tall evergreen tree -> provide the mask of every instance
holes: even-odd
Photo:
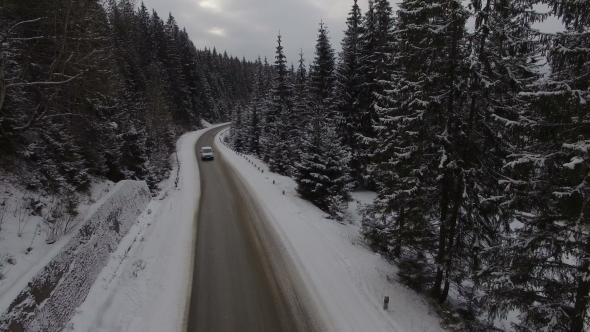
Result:
[[[297,190],[302,197],[312,202],[335,218],[341,219],[343,205],[349,199],[350,181],[348,165],[349,161],[349,154],[342,146],[334,125],[334,120],[331,108],[333,98],[334,78],[334,52],[330,44],[325,25],[321,22],[317,41],[314,61],[310,67],[309,83],[310,99],[310,117],[306,119],[308,123],[302,137],[302,142],[299,148],[299,161],[295,163],[295,179],[298,185]]]
[[[362,138],[367,133],[362,130],[363,117],[365,113],[361,108],[361,95],[363,87],[362,47],[363,23],[359,6],[355,0],[347,20],[347,29],[341,43],[342,49],[336,69],[335,92],[334,102],[336,114],[335,118],[337,129],[343,145],[351,152],[350,169],[357,185],[363,185],[365,181],[363,179],[368,161]]]
[[[309,110],[310,106],[309,101],[308,78],[303,51],[301,49],[297,70],[295,74],[294,93],[295,99],[294,103],[296,120],[295,122],[297,129],[297,136],[301,137],[310,118]]]
[[[316,45],[314,61],[310,67],[310,83],[309,87],[310,97],[310,105],[313,110],[331,118],[333,117],[332,110],[330,110],[332,103],[334,85],[335,77],[334,73],[335,65],[335,54],[329,40],[327,26],[321,21]]]
[[[310,201],[337,220],[342,220],[343,216],[342,212],[345,204],[350,198],[350,179],[348,173],[348,154],[341,147],[338,136],[333,127],[320,116],[315,116],[307,126],[300,150],[299,162],[295,163],[295,180],[297,184],[297,191],[301,197]]]
[[[507,311],[517,309],[520,313],[518,323],[513,324],[516,331],[543,330],[577,332],[585,331],[589,327],[588,318],[590,283],[587,277],[590,270],[589,188],[588,183],[590,177],[588,159],[590,111],[586,101],[589,95],[588,72],[588,35],[590,20],[587,14],[587,2],[549,1],[555,15],[561,18],[567,30],[557,34],[551,44],[548,56],[551,72],[549,78],[530,85],[534,91],[521,93],[531,104],[514,119],[503,120],[515,129],[510,138],[515,150],[507,159],[505,164],[507,204],[515,213],[514,231],[507,235],[503,245],[490,252],[493,263],[487,272],[490,287],[488,300],[489,311],[497,315],[505,315]],[[530,20],[530,13],[524,14],[529,7],[513,5],[512,9]]]
[[[265,103],[264,78],[263,66],[260,57],[259,57],[256,63],[257,70],[255,76],[256,83],[254,85],[253,96],[248,107],[248,119],[247,126],[248,135],[247,152],[259,157],[262,155],[261,141],[261,137],[263,130],[263,115],[265,110],[264,107]]]
[[[276,75],[272,83],[271,97],[266,116],[266,124],[267,131],[264,140],[266,147],[269,169],[274,172],[284,175],[290,174],[292,168],[292,152],[290,148],[291,139],[293,138],[293,128],[291,120],[293,109],[293,88],[292,83],[281,43],[281,35],[279,34],[277,41],[278,45],[276,50],[275,65]]]
[[[362,80],[363,86],[359,102],[360,109],[367,112],[370,112],[372,107],[374,86],[375,80],[373,74],[370,70],[372,67],[372,62],[373,56],[376,51],[376,24],[374,2],[373,0],[368,0],[368,8],[364,16],[363,21],[361,40],[361,47],[362,52],[361,57],[361,66],[363,75],[360,79]],[[371,129],[372,131],[372,124],[370,124]]]
[[[469,14],[459,2],[440,0],[434,5],[421,1],[404,1],[400,6],[397,30],[396,69],[386,89],[379,96],[376,108],[380,116],[380,145],[377,159],[379,194],[374,206],[384,218],[380,225],[367,223],[366,234],[374,234],[373,227],[381,226],[376,243],[391,244],[395,256],[402,254],[403,263],[400,273],[406,280],[413,281],[416,271],[422,271],[428,267],[415,268],[416,262],[428,262],[423,258],[434,254],[436,271],[430,280],[424,275],[420,276],[431,288],[432,295],[442,304],[447,298],[452,280],[461,280],[457,240],[464,229],[460,228],[462,197],[465,187],[460,148],[463,143],[462,105],[461,94],[465,81],[460,72],[464,65],[465,46],[465,23]],[[422,230],[418,235],[414,232],[418,229]],[[438,247],[431,245],[438,242]]]

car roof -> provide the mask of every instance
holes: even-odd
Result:
[[[202,147],[202,150],[207,149],[213,149],[209,146],[206,146]]]

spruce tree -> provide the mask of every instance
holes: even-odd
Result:
[[[374,45],[372,54],[367,55],[370,67],[368,69],[372,74],[372,78],[374,81],[376,91],[380,91],[379,86],[379,82],[383,79],[388,79],[390,68],[392,53],[392,32],[394,28],[394,20],[391,6],[388,0],[375,0],[374,7],[374,24]]]
[[[298,63],[298,67],[295,76],[294,92],[295,98],[294,103],[296,119],[295,123],[298,138],[302,137],[310,117],[309,91],[308,86],[308,74],[306,68],[304,56],[302,49],[299,55],[300,57]]]
[[[516,331],[546,330],[555,331],[582,332],[588,328],[590,285],[587,277],[590,270],[589,189],[588,139],[590,112],[586,101],[589,96],[588,71],[587,63],[590,58],[587,34],[590,22],[586,14],[587,2],[549,1],[555,15],[561,19],[567,29],[550,40],[548,58],[551,69],[550,76],[527,86],[531,90],[522,92],[518,95],[530,103],[516,118],[501,119],[514,128],[510,140],[515,151],[506,158],[504,183],[508,197],[506,205],[514,211],[514,220],[502,246],[490,252],[490,261],[494,263],[485,274],[489,286],[487,304],[491,313],[501,316],[512,310],[519,310],[519,322],[513,324]],[[524,4],[520,6],[512,5],[512,12],[521,12],[521,22],[532,17]],[[509,50],[532,49],[529,45],[507,44]],[[529,56],[520,62],[525,64]]]
[[[312,118],[305,131],[299,153],[299,161],[295,165],[295,180],[297,184],[297,191],[301,197],[310,201],[337,220],[342,220],[343,216],[342,212],[346,202],[351,198],[349,193],[351,188],[348,165],[348,153],[342,149],[338,136],[334,129],[324,117],[318,114]]]
[[[232,147],[235,151],[243,153],[246,149],[247,140],[246,136],[248,132],[247,131],[247,120],[242,107],[238,106],[233,109],[232,112],[230,132],[231,143],[230,143]]]
[[[272,83],[271,97],[266,114],[266,130],[264,140],[265,148],[268,160],[269,169],[274,172],[284,175],[290,174],[292,167],[292,152],[290,148],[290,144],[293,137],[293,128],[291,120],[293,109],[293,89],[286,64],[286,60],[281,43],[281,35],[279,34],[277,41],[276,57],[275,66],[276,75]]]
[[[374,3],[374,0],[368,0],[368,9],[364,16],[363,21],[361,40],[362,53],[361,54],[361,75],[360,79],[362,83],[362,89],[359,98],[359,108],[366,114],[374,115],[373,105],[375,86],[375,81],[374,72],[370,70],[373,66],[372,64],[375,52],[376,52],[376,23]],[[364,121],[362,124],[363,128],[363,132],[367,132],[372,133],[373,129],[371,121]],[[371,117],[364,116],[371,119]]]
[[[260,158],[262,156],[261,137],[263,130],[263,118],[265,101],[264,80],[263,66],[260,57],[259,57],[256,63],[256,70],[253,96],[248,106],[248,121],[247,126],[248,133],[247,152]]]
[[[459,75],[464,67],[465,43],[465,24],[468,15],[461,3],[440,0],[433,5],[424,1],[405,1],[400,4],[399,16],[394,38],[396,48],[395,61],[388,80],[380,82],[386,86],[382,93],[377,93],[376,109],[379,115],[379,146],[376,159],[378,194],[374,207],[383,217],[379,231],[375,233],[372,222],[365,222],[365,234],[376,237],[373,241],[382,248],[393,248],[391,255],[401,259],[400,277],[411,281],[418,277],[430,287],[432,295],[441,303],[446,301],[452,280],[462,280],[460,258],[456,245],[464,230],[461,226],[463,195],[465,187],[461,150],[464,144],[461,93],[465,85],[465,78]],[[436,256],[435,266],[415,266],[416,263],[429,264],[425,257]],[[435,270],[434,275],[414,276],[415,271]]]
[[[297,190],[302,197],[312,202],[335,218],[341,219],[344,203],[349,199],[350,181],[348,165],[349,159],[349,153],[342,146],[335,128],[332,109],[334,78],[334,52],[330,44],[325,25],[321,22],[317,41],[314,61],[310,67],[309,84],[310,98],[308,123],[302,137],[302,142],[299,148],[299,162],[295,162],[295,179],[298,185]]]
[[[361,38],[363,31],[363,23],[360,9],[355,0],[347,20],[347,29],[341,43],[342,49],[336,69],[335,90],[335,122],[342,145],[348,149],[351,155],[350,165],[351,175],[354,179],[357,186],[361,186],[366,182],[362,179],[366,173],[366,166],[368,162],[366,145],[363,144],[362,138],[366,133],[362,131],[363,113],[360,100],[363,87],[362,47]]]
[[[335,77],[334,73],[335,67],[335,54],[329,40],[327,26],[321,21],[316,45],[314,61],[310,67],[310,83],[309,87],[310,97],[310,105],[314,112],[318,112],[329,118],[334,117],[331,110]]]

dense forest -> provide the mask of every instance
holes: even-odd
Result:
[[[369,245],[399,266],[398,280],[429,296],[443,317],[444,325],[456,331],[502,331],[497,321],[511,315],[511,329],[519,332],[546,331],[582,332],[590,328],[590,110],[590,2],[569,0],[469,0],[401,1],[395,13],[388,0],[371,0],[364,15],[355,0],[348,17],[340,54],[334,54],[326,25],[320,24],[314,58],[308,69],[302,53],[297,68],[288,68],[279,36],[274,66],[260,60],[256,61],[252,97],[247,105],[232,112],[231,143],[236,150],[263,158],[273,171],[296,179],[299,194],[336,218],[342,218],[342,206],[354,188],[376,190],[376,201],[364,209],[363,233]],[[533,26],[551,16],[559,18],[565,29],[558,33],[542,33]]]
[[[171,13],[165,18],[130,0],[111,0],[107,2],[95,0],[8,0],[2,2],[0,14],[0,170],[5,174],[14,175],[29,189],[60,195],[87,189],[92,177],[105,178],[115,181],[126,179],[144,179],[153,190],[169,171],[176,140],[183,132],[202,127],[201,119],[212,122],[229,121],[231,108],[249,101],[255,66],[251,63],[210,49],[197,49],[184,29],[179,28]]]

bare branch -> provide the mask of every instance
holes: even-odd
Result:
[[[16,83],[8,84],[6,87],[8,88],[18,86],[26,86],[47,85],[56,85],[63,84],[67,83],[80,76],[83,73],[80,73],[68,79],[63,81],[53,82],[49,81],[35,82],[30,82]]]
[[[13,25],[6,33],[6,34],[2,40],[2,42],[6,41],[7,39],[15,28],[23,24],[31,23],[39,21],[46,18],[47,17],[40,17],[40,18],[29,20],[19,22]]]
[[[46,106],[45,108],[40,116],[36,116],[38,112],[42,105],[40,103],[35,110],[28,123],[25,125],[21,127],[17,127],[13,128],[14,130],[23,131],[27,130],[28,128],[32,126],[32,124],[45,115],[48,109]]]
[[[19,38],[9,38],[5,39],[8,41],[25,41],[41,39],[47,38],[44,36],[37,36],[37,37]]]

